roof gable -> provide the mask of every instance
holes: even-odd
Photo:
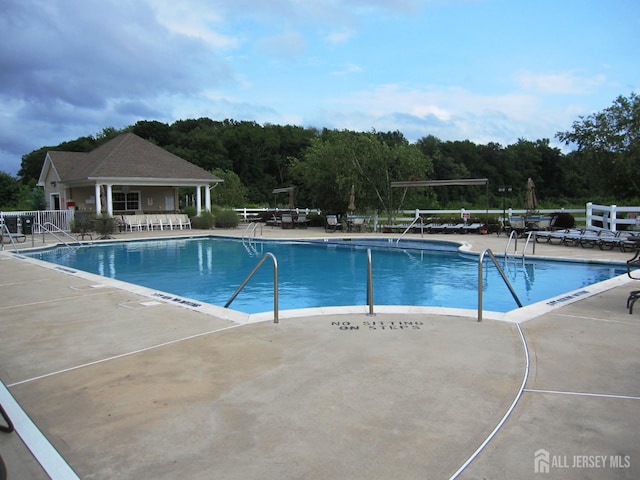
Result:
[[[220,182],[221,179],[203,169],[132,133],[126,133],[116,137],[103,145],[88,153],[66,152],[48,152],[47,158],[50,158],[62,182],[68,182],[112,178],[133,180],[139,178],[160,180],[165,179],[200,180],[207,182]]]

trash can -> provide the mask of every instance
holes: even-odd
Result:
[[[22,233],[25,235],[31,235],[33,232],[33,223],[34,217],[32,216],[23,216],[21,217],[22,227]]]

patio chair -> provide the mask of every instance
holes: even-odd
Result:
[[[465,225],[464,223],[459,223],[457,224],[450,224],[446,225],[444,229],[444,233],[464,233],[464,229]]]
[[[281,217],[281,227],[284,229],[292,229],[294,225],[293,222],[293,218],[291,213],[283,213]]]
[[[334,232],[339,229],[342,229],[342,225],[338,222],[337,215],[327,215],[326,218],[325,227],[325,231],[329,231]]]
[[[26,242],[26,236],[22,233],[18,232],[18,217],[6,216],[0,223],[0,240],[3,244],[5,236],[11,241],[16,240],[20,243]]]
[[[513,216],[509,217],[509,222],[510,230],[512,231],[516,231],[518,235],[520,235],[524,233],[526,226],[524,217],[520,216]]]
[[[593,248],[599,243],[600,239],[600,231],[588,228],[583,230],[582,234],[579,241],[580,246],[584,248]]]
[[[635,273],[640,266],[640,249],[637,249],[634,257],[626,262],[627,266],[627,275],[631,278],[635,280],[640,280],[640,276],[635,276],[631,273]],[[630,292],[627,301],[627,307],[631,315],[632,313],[634,304],[640,297],[640,290],[635,290]]]
[[[464,232],[467,233],[473,232],[477,233],[482,226],[484,224],[480,223],[470,223],[472,224],[468,224],[463,227]]]
[[[307,215],[304,213],[300,213],[295,221],[295,222],[298,227],[298,228],[305,229],[307,228],[307,221],[308,223]]]
[[[430,233],[443,233],[449,224],[435,223],[433,224],[432,224],[429,230]]]
[[[630,239],[636,236],[631,232],[622,231],[616,232],[606,231],[607,233],[601,233],[601,237],[598,245],[601,250],[610,250],[616,247],[622,252],[627,252],[637,250],[638,244]]]

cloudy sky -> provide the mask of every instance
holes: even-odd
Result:
[[[568,130],[578,117],[609,107],[617,96],[640,91],[640,2],[634,0],[119,0],[1,0],[0,5],[0,171],[16,175],[23,155],[36,149],[100,132],[105,127],[122,128],[143,119],[171,123],[179,119],[204,117],[366,131],[400,130],[411,142],[430,134],[444,140],[471,140],[477,143],[497,142],[507,146],[521,138],[532,140],[553,137],[557,131]]]

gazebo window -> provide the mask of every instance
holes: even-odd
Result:
[[[140,210],[140,192],[136,191],[132,192],[132,191],[125,193],[121,191],[114,191],[112,196],[113,208],[114,211],[135,211]]]

